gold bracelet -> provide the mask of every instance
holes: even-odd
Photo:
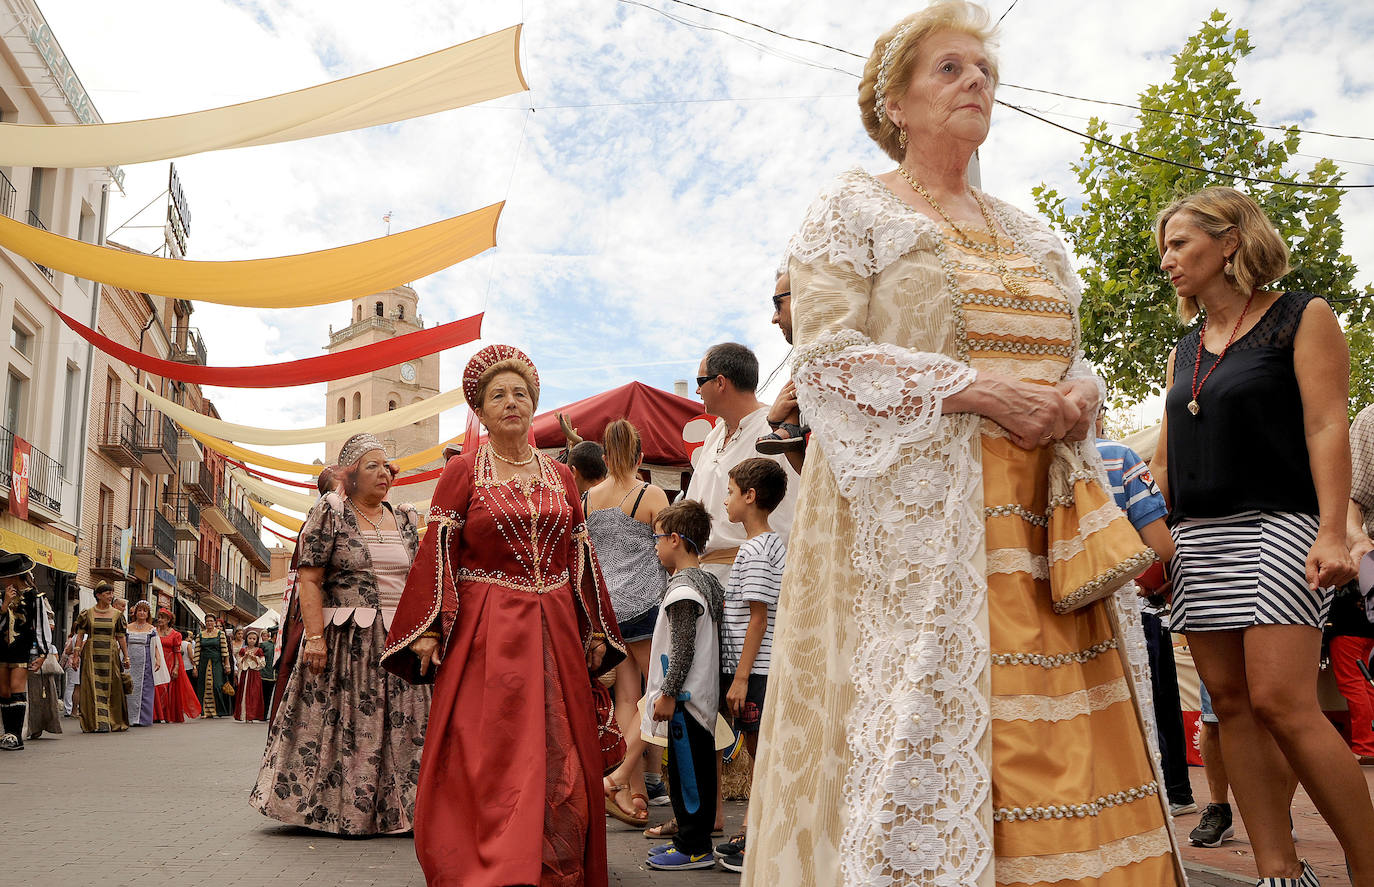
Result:
[[[322,640],[324,637],[323,633],[311,636],[307,636],[305,639],[307,642],[317,640]]]
[[[436,631],[426,631],[420,634],[419,638],[427,638],[438,639],[441,635]]]

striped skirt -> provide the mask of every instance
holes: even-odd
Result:
[[[1169,572],[1175,587],[1170,628],[1176,632],[1242,630],[1257,625],[1305,625],[1320,629],[1324,624],[1335,589],[1309,590],[1305,574],[1306,559],[1318,532],[1318,516],[1287,512],[1247,511],[1219,518],[1185,519],[1171,529],[1176,548]]]

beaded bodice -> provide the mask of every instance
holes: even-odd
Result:
[[[498,480],[493,458],[485,447],[478,451],[471,501],[463,528],[464,544],[460,550],[458,582],[485,582],[515,590],[542,594],[568,585],[574,513],[561,477],[547,456],[539,455],[540,476],[526,479]]]

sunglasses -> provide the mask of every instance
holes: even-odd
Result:
[[[780,310],[782,306],[782,300],[786,298],[790,298],[790,290],[775,294],[772,298],[772,302],[775,310]]]
[[[695,377],[697,387],[699,388],[709,382],[718,378],[719,374],[714,375],[700,376]]]

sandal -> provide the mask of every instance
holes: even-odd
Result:
[[[605,793],[605,809],[607,814],[628,825],[639,827],[644,826],[648,821],[647,798],[642,794],[631,794],[632,803],[637,798],[644,800],[645,804],[643,811],[632,807],[628,810],[619,804],[617,797],[620,792],[629,790],[630,786],[626,785],[613,785],[603,778],[603,789]]]
[[[675,818],[672,818],[661,824],[643,830],[644,837],[651,840],[658,840],[672,837],[678,834],[679,828]],[[724,837],[724,827],[712,828],[711,837]]]
[[[790,452],[803,451],[806,446],[807,438],[810,432],[809,428],[790,423],[779,423],[773,432],[757,439],[755,446],[756,451],[765,455],[776,455]]]

